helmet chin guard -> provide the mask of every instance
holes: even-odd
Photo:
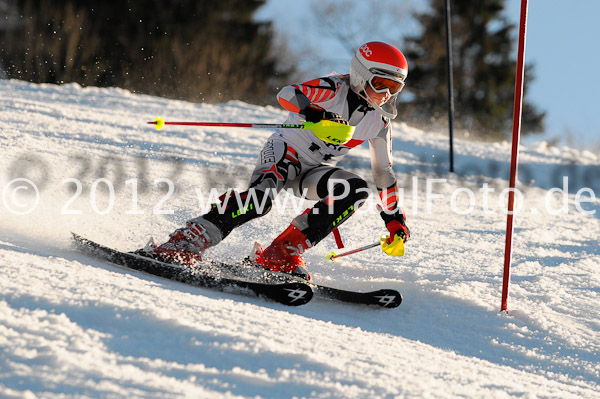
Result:
[[[380,106],[375,103],[365,92],[365,96],[367,97],[367,100],[371,106],[375,109],[383,116],[394,120],[397,115],[397,111],[396,104],[398,96],[397,94],[392,97],[385,103]]]
[[[395,47],[382,42],[368,42],[360,47],[354,55],[351,61],[350,74],[350,85],[353,90],[362,97],[366,99],[368,103],[382,115],[388,118],[394,119],[397,115],[396,103],[400,90],[393,95],[387,102],[379,106],[367,95],[366,90],[368,84],[374,76],[383,76],[394,81],[404,83],[408,73],[408,67],[407,62],[403,54]]]

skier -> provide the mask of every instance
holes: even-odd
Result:
[[[283,189],[292,189],[297,196],[305,194],[307,199],[317,201],[314,206],[295,218],[287,228],[266,248],[255,247],[253,259],[256,264],[275,272],[284,272],[310,280],[310,275],[306,269],[302,253],[315,245],[351,216],[368,196],[367,182],[358,175],[334,166],[338,161],[353,148],[369,140],[373,176],[383,206],[381,214],[390,235],[383,249],[392,256],[409,237],[404,214],[398,203],[398,191],[391,160],[391,120],[397,116],[396,101],[404,85],[408,70],[405,56],[392,45],[374,41],[362,45],[353,56],[349,74],[328,76],[284,87],[277,96],[280,105],[291,112],[285,123],[294,124],[327,120],[356,127],[349,141],[346,133],[323,140],[307,129],[279,129],[269,138],[261,152],[247,191],[240,193],[227,193],[220,197],[221,207],[214,205],[209,212],[186,222],[186,226],[172,233],[169,240],[161,245],[149,244],[141,252],[161,261],[191,264],[199,260],[202,252],[220,242],[235,228],[255,218],[265,215],[271,208],[274,195]],[[332,129],[334,136],[338,130]]]

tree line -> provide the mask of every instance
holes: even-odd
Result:
[[[1,60],[6,75],[11,78],[48,83],[77,82],[83,85],[102,86],[117,86],[137,92],[200,102],[218,102],[237,99],[260,103],[273,94],[274,85],[285,79],[287,72],[279,69],[272,51],[274,33],[270,23],[253,21],[254,12],[266,1],[230,0],[208,1],[186,0],[17,0],[19,13],[16,24],[1,34]]]
[[[509,23],[504,15],[505,0],[452,0],[451,24],[452,32],[454,97],[457,128],[491,140],[496,140],[510,137],[512,130],[516,66],[516,26]],[[447,122],[447,65],[445,0],[430,0],[429,10],[415,14],[422,29],[421,34],[405,38],[404,43],[405,54],[410,62],[407,86],[410,97],[401,107],[405,116],[414,125],[424,127]],[[543,132],[545,114],[528,101],[526,87],[522,116],[522,134]],[[533,80],[533,67],[527,66],[525,84]]]
[[[6,14],[0,24],[0,65],[7,77],[42,83],[77,82],[86,86],[118,86],[135,92],[199,102],[223,102],[234,99],[259,104],[274,104],[275,93],[297,72],[285,51],[277,42],[271,22],[257,22],[254,15],[265,4],[266,0],[106,0],[14,0],[15,11],[10,18]],[[516,28],[502,16],[506,0],[453,0],[452,29],[453,33],[456,128],[490,139],[506,138],[510,135],[514,92]],[[445,126],[447,97],[444,0],[430,0],[429,9],[414,15],[421,28],[420,34],[396,39],[393,43],[404,52],[409,62],[409,78],[399,106],[399,119],[420,127]],[[537,110],[525,97],[523,117],[523,135],[543,131],[544,113]],[[533,78],[533,71],[529,66],[526,82]],[[336,14],[331,14],[331,26],[336,26]]]

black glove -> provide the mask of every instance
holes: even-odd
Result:
[[[396,235],[400,236],[405,243],[410,236],[410,231],[406,225],[405,217],[404,214],[400,208],[397,208],[393,211],[382,211],[380,214],[386,225],[386,227],[390,233],[390,237],[389,239],[390,243],[393,241]]]
[[[326,110],[319,106],[315,104],[310,104],[302,110],[300,110],[299,114],[303,115],[307,122],[311,122],[316,123],[322,120],[329,120],[346,125],[348,125],[348,121],[340,115]]]

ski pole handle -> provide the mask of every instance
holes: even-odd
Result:
[[[345,256],[364,251],[365,250],[376,247],[381,245],[380,242],[375,242],[377,243],[370,244],[356,249],[339,254],[336,254],[332,252],[331,253],[327,255],[327,260],[333,261],[334,259]]]

